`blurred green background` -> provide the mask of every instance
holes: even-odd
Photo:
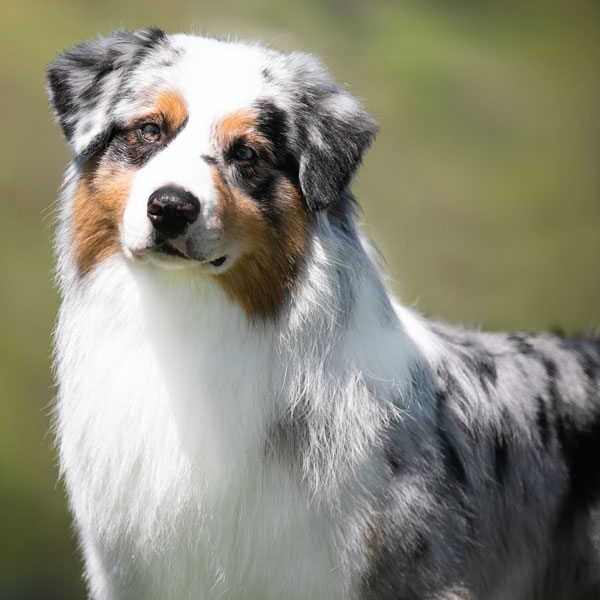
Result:
[[[2,106],[0,256],[0,600],[76,599],[85,596],[79,578],[80,565],[55,464],[48,414],[53,394],[49,338],[58,301],[52,282],[52,207],[69,154],[53,123],[43,89],[44,67],[54,54],[83,39],[121,27],[160,26],[171,32],[192,30],[257,39],[283,50],[301,49],[321,55],[339,81],[347,83],[381,124],[381,132],[354,187],[364,209],[365,231],[378,243],[387,259],[393,286],[404,302],[446,320],[493,329],[542,329],[561,325],[567,333],[597,329],[600,322],[600,4],[596,2],[400,2],[332,0],[284,2],[280,0],[130,1],[3,0],[0,45]]]

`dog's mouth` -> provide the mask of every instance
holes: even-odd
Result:
[[[183,253],[179,250],[168,243],[164,243],[152,249],[155,251],[165,255],[179,258],[187,260],[191,260],[191,258]]]
[[[171,257],[178,258],[190,261],[195,261],[204,264],[209,264],[215,267],[219,267],[225,264],[228,256],[225,255],[212,260],[202,260],[191,256],[183,252],[168,242],[164,242],[154,248],[152,250]]]
[[[227,259],[226,255],[221,257],[211,261],[209,261],[211,265],[215,266],[213,267],[218,267],[224,264]]]

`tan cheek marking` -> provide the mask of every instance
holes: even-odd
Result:
[[[241,304],[249,317],[267,317],[276,315],[288,294],[293,288],[307,240],[307,213],[301,200],[292,183],[282,180],[277,200],[281,215],[280,224],[276,230],[267,220],[256,205],[256,201],[223,182],[217,172],[213,170],[213,180],[218,191],[218,211],[228,243],[241,245],[242,253],[233,267],[216,278],[231,299]]]
[[[307,244],[308,232],[307,230],[308,218],[307,210],[304,202],[294,185],[288,179],[282,179],[279,186],[278,195],[278,204],[283,210],[282,226],[285,239],[284,244],[285,251],[290,259],[297,257],[304,253]]]
[[[87,275],[96,264],[109,257],[119,249],[120,225],[135,172],[108,166],[101,166],[96,169],[89,167],[84,171],[75,196],[73,208],[73,248],[76,261],[80,275]]]
[[[91,159],[85,167],[74,199],[73,212],[73,248],[77,265],[81,275],[87,275],[96,264],[114,254],[120,247],[120,226],[134,176],[138,169],[126,168],[107,159]],[[171,90],[158,95],[153,105],[153,112],[157,121],[166,120],[171,130],[176,131],[185,121],[188,113],[186,103],[180,95]],[[128,144],[134,149],[139,140],[131,133],[128,138]]]

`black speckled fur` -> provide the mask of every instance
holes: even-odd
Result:
[[[600,342],[592,340],[571,340],[551,335],[474,333],[435,325],[430,326],[447,350],[435,373],[422,369],[415,371],[413,394],[422,399],[435,394],[435,440],[426,442],[428,461],[422,455],[402,462],[402,449],[396,442],[384,451],[391,468],[388,500],[382,508],[386,543],[366,581],[367,597],[388,599],[461,598],[527,600],[588,600],[600,598]],[[444,576],[443,561],[435,559],[438,568],[429,573],[407,550],[399,551],[398,542],[414,528],[433,547],[444,548],[453,558]],[[401,481],[420,481],[422,499],[428,499],[433,508],[403,527],[397,516]],[[517,584],[525,572],[531,581],[525,586]]]

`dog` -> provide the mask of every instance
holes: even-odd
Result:
[[[555,334],[476,333],[422,318],[395,301],[385,285],[376,250],[358,233],[349,185],[378,128],[353,95],[334,82],[317,58],[301,53],[283,54],[260,46],[149,29],[116,33],[66,50],[48,66],[47,85],[53,111],[73,154],[60,199],[56,237],[57,277],[62,299],[55,334],[55,375],[59,387],[54,418],[60,464],[82,550],[90,596],[95,600],[280,599],[477,600],[600,599],[600,343],[591,339],[570,340]]]

